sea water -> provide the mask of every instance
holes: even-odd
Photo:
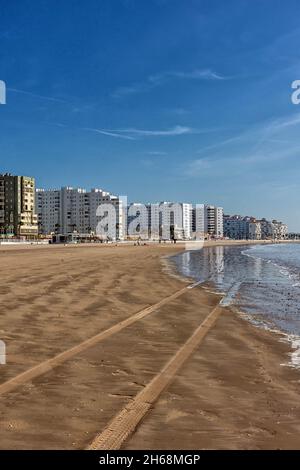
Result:
[[[203,283],[226,295],[225,300],[225,305],[232,305],[245,314],[256,323],[279,330],[294,338],[300,337],[300,244],[284,244],[231,246],[224,246],[206,247],[198,251],[186,251],[173,258],[180,273]]]

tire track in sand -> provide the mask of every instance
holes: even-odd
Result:
[[[116,450],[121,448],[124,443],[131,435],[159,397],[166,388],[173,380],[176,374],[193,352],[200,344],[210,329],[212,328],[222,311],[222,308],[219,303],[209,314],[184,344],[179,349],[160,372],[156,375],[142,391],[112,419],[104,430],[99,434],[95,438],[86,450]],[[189,288],[194,287],[194,285],[187,287]]]
[[[94,336],[67,350],[50,359],[47,360],[8,380],[0,384],[0,395],[7,393],[44,374],[52,370],[63,363],[82,352],[104,340],[109,337],[150,314],[159,308],[180,296],[193,286],[189,285],[177,291],[173,294],[165,298],[153,305],[145,308],[137,312],[126,319],[101,332]]]

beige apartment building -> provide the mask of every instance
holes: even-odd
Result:
[[[17,237],[31,239],[35,238],[38,234],[38,229],[37,216],[35,212],[35,180],[31,177],[10,175],[12,174],[0,174],[0,237]]]

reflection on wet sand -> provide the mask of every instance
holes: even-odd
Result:
[[[246,246],[224,246],[206,247],[201,250],[185,252],[176,256],[175,261],[180,272],[184,275],[195,279],[213,287],[218,291],[226,293],[230,292],[226,300],[234,305],[240,310],[251,315],[255,319],[263,320],[265,324],[279,329],[290,334],[300,334],[299,306],[300,302],[300,245],[292,245],[286,246],[280,245],[258,246],[250,248]]]

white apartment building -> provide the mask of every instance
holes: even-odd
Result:
[[[111,194],[100,189],[93,189],[88,192],[83,188],[62,187],[61,189],[47,190],[41,189],[37,189],[36,194],[36,209],[38,216],[39,231],[41,234],[48,235],[56,233],[62,234],[66,234],[75,232],[81,234],[95,234],[101,231],[103,238],[118,239],[123,239],[122,208],[122,202],[118,197]]]
[[[128,230],[128,238],[149,238],[155,240],[161,239],[165,240],[174,239],[190,239],[191,235],[191,204],[184,203],[164,202],[149,204],[134,203],[129,205],[127,214]]]
[[[118,196],[112,195],[111,193],[98,189],[94,188],[87,194],[89,195],[90,215],[90,226],[91,230],[99,234],[100,234],[100,223],[103,229],[102,232],[104,238],[108,237],[111,239],[124,239],[125,235],[124,230],[124,211],[122,199]]]
[[[50,234],[55,232],[59,233],[60,229],[60,208],[61,194],[60,190],[50,190],[36,189],[36,211],[38,218],[39,234]]]
[[[261,226],[262,239],[274,239],[274,240],[287,238],[288,234],[288,229],[287,225],[280,222],[276,220],[269,221],[264,218],[259,221]]]
[[[288,225],[283,223],[279,221],[273,220],[273,224],[274,230],[275,239],[288,239],[289,234],[288,229]]]
[[[216,207],[215,210],[215,233],[218,238],[223,237],[223,231],[224,233],[223,224],[223,218],[224,212],[222,207]]]
[[[203,239],[208,238],[223,238],[223,208],[211,205],[203,204],[196,204],[192,209],[192,231],[193,235],[197,238]]]
[[[288,232],[288,228],[286,224],[273,220],[272,222],[265,219],[258,220],[253,217],[234,215],[235,216],[224,215],[224,235],[232,239],[252,239],[254,240],[281,239],[287,238]]]
[[[252,240],[261,240],[262,238],[262,233],[261,226],[260,222],[254,219],[249,222],[248,231],[248,238]]]
[[[174,239],[190,240],[191,236],[191,204],[185,203],[164,202],[166,201],[158,203],[158,211],[156,207],[151,208],[151,230],[153,226],[154,236],[157,232],[157,226],[159,229],[159,235],[163,240]]]
[[[150,231],[151,216],[150,205],[146,205],[141,203],[133,203],[128,206],[127,211],[127,239],[141,239],[146,240],[150,238],[151,230]]]

